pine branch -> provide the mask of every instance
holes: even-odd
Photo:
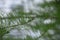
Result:
[[[39,17],[46,18],[58,18],[54,16],[53,17],[49,16],[42,16],[38,15],[36,16],[32,15],[34,16],[19,16],[7,17],[0,17],[0,19],[12,19],[23,18],[41,18]]]
[[[43,31],[45,32],[41,34],[42,35],[37,38],[34,40],[39,40],[39,38],[43,37],[46,33],[48,30],[45,30],[47,31]]]
[[[28,22],[22,24],[18,24],[10,26],[2,27],[3,28],[15,27],[21,25],[25,25],[25,24],[29,25],[26,23],[28,23],[35,19],[36,18],[31,18],[33,19],[28,21]]]

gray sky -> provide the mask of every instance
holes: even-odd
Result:
[[[18,5],[22,4],[22,0],[0,0],[0,8],[4,8],[2,9],[6,12],[9,12],[10,10],[11,5]],[[27,11],[29,6],[32,10],[33,6],[31,2],[28,4],[28,0],[23,0],[24,2],[24,6]],[[43,3],[43,0],[34,0],[35,5],[36,4],[39,3]]]
[[[22,1],[24,1],[24,6],[27,11],[28,11],[28,7],[29,8],[33,9],[35,6],[31,3],[33,2],[28,2],[28,0],[4,0],[0,0],[0,8],[4,8],[2,9],[6,12],[9,12],[10,10],[11,5],[21,5],[22,3]],[[44,0],[34,0],[34,2],[32,3],[36,4],[40,3],[44,3]],[[50,1],[52,0],[45,0],[49,2]],[[28,5],[28,3],[29,3],[29,4]]]

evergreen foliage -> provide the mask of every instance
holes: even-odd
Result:
[[[36,30],[40,30],[41,32],[41,36],[37,37],[38,38],[33,38],[27,35],[27,38],[25,39],[24,40],[41,40],[42,37],[44,40],[60,40],[60,37],[59,39],[60,36],[58,36],[56,35],[60,35],[60,30],[59,32],[60,28],[60,0],[54,0],[56,1],[46,2],[45,0],[44,4],[38,4],[37,6],[42,8],[43,9],[45,10],[43,11],[38,10],[37,13],[38,11],[39,15],[36,14],[38,13],[34,14],[33,10],[29,12],[28,13],[24,12],[24,10],[23,6],[20,6],[20,5],[13,8],[12,7],[12,11],[8,14],[7,13],[7,17],[1,17],[0,15],[0,40],[4,40],[3,36],[6,34],[7,34],[11,31],[9,30],[16,29],[21,29],[16,27],[20,26],[19,27],[22,25],[26,25],[30,27],[33,31]],[[55,33],[53,35],[49,34],[48,31],[49,30],[51,29],[55,31]],[[39,19],[38,20],[36,23],[35,21],[35,25],[28,24],[34,21],[35,19]],[[6,40],[17,40],[12,38],[11,38],[7,38]],[[50,23],[46,22],[47,19],[50,20]],[[24,39],[17,39],[18,40],[22,40]],[[28,20],[27,21],[27,19],[28,19]],[[44,24],[44,22],[45,22],[45,23]]]

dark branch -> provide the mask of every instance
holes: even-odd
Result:
[[[36,15],[38,16],[36,16],[32,15],[34,16],[19,16],[7,17],[0,17],[0,19],[12,19],[23,18],[41,18],[39,17],[46,18],[58,18],[56,17],[45,16]]]

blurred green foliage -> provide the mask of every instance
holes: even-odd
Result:
[[[60,31],[59,31],[60,29],[57,28],[60,27],[59,25],[60,25],[60,0],[55,0],[55,1],[52,1],[48,3],[48,2],[46,2],[44,4],[39,4],[37,6],[42,7],[43,9],[45,9],[45,7],[47,7],[47,10],[44,11],[45,12],[39,13],[39,14],[42,14],[42,15],[36,15],[36,17],[33,16],[29,16],[33,14],[33,11],[31,11],[29,13],[24,12],[24,9],[23,6],[16,6],[16,7],[12,8],[12,11],[7,15],[7,17],[0,17],[0,19],[2,19],[0,20],[0,40],[5,40],[3,38],[4,35],[9,33],[9,31],[7,31],[8,28],[10,28],[11,31],[11,26],[13,30],[13,28],[15,28],[15,26],[18,26],[18,25],[25,25],[25,24],[28,25],[29,22],[33,21],[35,18],[40,19],[42,18],[42,20],[39,20],[40,24],[38,24],[36,23],[36,26],[33,27],[30,25],[33,30],[40,30],[42,33],[41,36],[38,37],[38,38],[35,38],[33,39],[32,37],[29,36],[27,36],[27,38],[23,40],[39,40],[39,38],[42,38],[42,37],[44,38],[46,37],[49,38],[49,39],[46,40],[60,40],[60,38],[59,38],[60,36],[57,38],[55,39],[55,38],[53,38],[54,37],[47,32],[49,29],[52,29],[55,30],[55,35],[54,35],[55,36],[55,35],[60,35]],[[45,19],[52,19],[57,21],[55,21],[55,23],[44,24],[43,22]],[[9,38],[7,39],[6,40],[22,40],[22,39],[13,39],[13,38],[10,38],[10,39]],[[3,25],[4,22],[1,22],[1,20],[5,20],[5,23],[6,25]],[[53,6],[54,8],[51,12],[50,7]],[[27,18],[27,19],[30,19],[26,22],[26,20],[25,20]],[[15,22],[17,22],[17,24],[14,24]],[[7,27],[5,27],[7,25]],[[19,20],[17,21],[17,20]],[[14,23],[12,24],[12,23]],[[58,26],[56,27],[56,26]],[[49,9],[48,9],[49,8]],[[47,11],[48,10],[48,11]],[[55,10],[55,11],[54,11]],[[46,11],[47,11],[47,12]],[[54,12],[53,12],[54,11]],[[7,24],[8,24],[8,25]],[[2,25],[2,26],[1,25]],[[3,27],[2,26],[3,26]],[[2,27],[2,28],[1,28]]]

